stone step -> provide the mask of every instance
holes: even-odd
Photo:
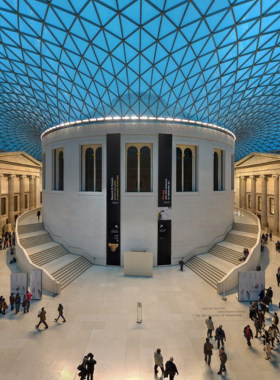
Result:
[[[58,258],[64,256],[68,254],[68,251],[61,245],[57,245],[57,246],[47,249],[41,251],[34,254],[30,255],[30,258],[35,265],[41,266]]]
[[[256,244],[256,238],[249,237],[242,235],[237,235],[239,234],[229,232],[224,240],[224,241],[242,246],[242,247],[251,248]]]
[[[18,233],[20,234],[24,234],[32,232],[40,231],[44,230],[44,228],[43,223],[37,223],[33,224],[29,224],[23,225],[25,224],[19,225],[18,229]]]
[[[251,233],[257,234],[258,232],[258,226],[256,225],[251,224],[239,223],[234,222],[233,224],[233,228],[232,229],[237,231],[241,231]]]
[[[215,245],[209,252],[209,253],[233,264],[237,266],[238,265],[242,262],[239,261],[239,259],[243,258],[243,254],[239,252],[233,250],[220,245]]]
[[[21,244],[23,248],[28,249],[28,248],[38,246],[43,244],[48,243],[53,241],[50,235],[47,232],[42,234],[42,233],[35,236],[30,237],[26,238],[20,238],[20,244]]]

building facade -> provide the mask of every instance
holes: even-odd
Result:
[[[42,203],[42,164],[25,152],[6,152],[4,153],[0,153],[0,177],[1,211],[1,232],[3,231],[3,227],[7,222],[11,223],[12,229],[18,216],[27,211],[40,206]]]
[[[69,250],[78,248],[96,263],[106,265],[123,265],[123,256],[126,251],[138,250],[154,252],[154,265],[168,265],[178,263],[180,257],[192,257],[196,248],[209,245],[215,237],[223,234],[233,221],[234,137],[222,129],[177,123],[119,121],[121,122],[96,122],[83,125],[73,125],[54,128],[44,133],[42,140],[43,164],[43,203],[45,228],[53,235],[61,237]]]
[[[275,233],[279,233],[280,229],[279,222],[279,186],[280,164],[280,155],[263,153],[251,153],[235,164],[235,204],[236,206],[250,211],[258,216],[260,220],[262,228],[267,228]]]

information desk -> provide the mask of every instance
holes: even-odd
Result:
[[[153,275],[153,253],[151,252],[139,252],[136,251],[132,252],[124,252],[124,275],[133,276],[141,276],[152,277]]]

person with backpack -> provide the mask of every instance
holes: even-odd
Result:
[[[222,372],[226,372],[226,367],[225,365],[227,361],[227,356],[225,352],[223,347],[222,346],[219,352],[220,364],[220,369],[218,373],[216,374],[222,374]]]
[[[173,380],[175,375],[179,375],[177,368],[174,362],[174,358],[172,357],[170,357],[169,361],[166,362],[165,367],[165,376],[166,378],[169,374],[169,380]]]
[[[250,330],[250,325],[246,325],[248,326],[245,326],[244,331],[244,337],[245,337],[247,341],[247,345],[250,346],[251,346],[251,339],[253,339],[253,334],[251,328]]]

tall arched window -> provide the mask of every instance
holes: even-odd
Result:
[[[92,148],[88,148],[86,151],[85,156],[85,191],[94,191],[94,152]]]
[[[58,159],[58,190],[63,191],[64,189],[64,158],[63,151],[60,151]]]
[[[183,191],[182,174],[182,152],[181,148],[177,147],[176,150],[176,191],[179,192]]]
[[[176,147],[176,192],[192,192],[197,191],[195,178],[196,164],[195,165],[196,149],[198,149],[194,146],[185,146],[181,145]]]
[[[151,153],[150,149],[146,146],[145,146],[140,149],[140,191],[143,192],[150,192],[151,186]]]
[[[132,146],[127,149],[127,192],[137,192],[138,185],[137,182],[138,178],[137,178],[138,154],[137,148],[134,146]]]
[[[95,183],[96,187],[95,191],[100,192],[102,191],[102,147],[100,147],[96,149],[96,179]]]
[[[214,168],[213,172],[214,180],[214,191],[218,191],[219,189],[219,176],[218,174],[219,170],[218,153],[216,152],[214,152],[214,158],[213,156],[214,162]]]
[[[192,153],[191,149],[187,148],[184,152],[184,191],[190,192],[191,190],[192,192]]]

